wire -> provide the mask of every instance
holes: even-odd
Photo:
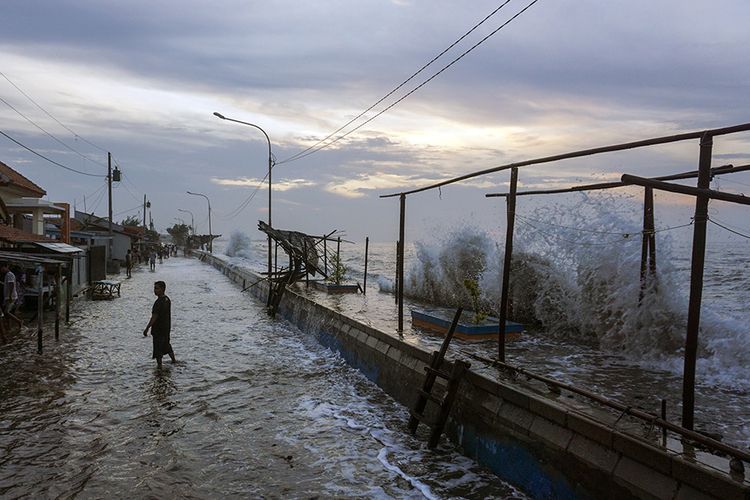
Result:
[[[142,205],[139,205],[137,206],[129,209],[123,210],[113,214],[113,217],[119,216],[126,213],[131,212],[142,209]]]
[[[530,221],[547,225],[571,230],[579,232],[586,232],[596,234],[617,235],[621,236],[626,235],[630,235],[641,231],[623,231],[619,232],[607,231],[601,231],[586,229],[576,228],[576,227],[560,225],[532,218],[516,213],[515,214],[516,217]]]
[[[55,165],[70,171],[83,175],[102,178],[106,178],[106,175],[94,174],[77,170],[73,168],[66,166],[51,159],[39,153],[15,139],[0,129],[0,134],[1,134],[13,142],[22,147],[30,152],[51,163]]]
[[[222,218],[229,220],[233,219],[239,215],[249,204],[254,198],[263,184],[264,184],[268,176],[268,172],[256,186],[252,192],[238,207],[231,211],[226,214],[222,215]]]
[[[732,229],[715,221],[715,220],[709,218],[707,220],[715,225],[728,231],[734,234],[745,238],[750,239],[750,235],[744,234],[738,231]]]
[[[96,164],[106,167],[108,166],[94,160],[93,160],[67,144],[52,134],[29,118],[1,97],[0,96],[0,101],[5,104],[30,123],[40,130],[55,141],[60,144],[64,147],[78,155],[84,159]]]
[[[79,139],[88,144],[98,149],[103,152],[107,152],[108,151],[82,137],[61,122],[45,109],[34,100],[12,81],[11,81],[9,77],[0,71],[0,75],[2,75],[8,82],[42,111],[62,127],[72,134],[76,139]]]
[[[495,9],[483,19],[445,49],[433,58],[405,80],[358,115],[339,128],[308,148],[278,163],[284,163],[293,161],[302,155],[324,142],[356,121],[403,87],[406,84],[412,80],[438,59],[445,54],[469,35],[511,1],[507,0]]]
[[[564,242],[579,246],[611,246],[615,244],[627,242],[640,241],[636,238],[629,238],[629,233],[618,233],[621,237],[620,239],[607,241],[608,242],[595,243],[575,241],[567,239],[540,229],[532,224],[527,222],[521,222],[524,224],[534,229],[535,232],[551,237]]]
[[[293,159],[295,161],[315,153],[332,145],[358,130],[378,117],[391,109],[420,89],[456,63],[461,59],[503,28],[508,25],[532,6],[540,0],[534,0],[504,23],[483,38],[433,75],[400,98],[359,125],[348,132],[339,136],[332,141],[312,149],[304,154],[300,154]],[[276,163],[278,165],[286,163],[292,160],[287,160]]]

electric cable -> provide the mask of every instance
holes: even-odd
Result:
[[[41,154],[27,146],[23,144],[6,133],[0,129],[0,134],[4,136],[13,142],[32,153],[49,162],[64,169],[83,175],[102,178],[106,178],[106,175],[94,174],[86,172],[81,171],[67,166],[53,160]]]
[[[279,163],[291,162],[313,148],[326,141],[356,121],[392,95],[413,79],[424,71],[428,67],[449,51],[510,2],[510,0],[507,0],[494,10],[455,41],[425,64],[405,80],[369,107],[336,130],[316,143],[302,151],[291,156]]]
[[[330,146],[358,130],[378,117],[391,109],[423,87],[452,66],[488,39],[513,21],[540,0],[532,0],[530,3],[504,23],[483,38],[426,80],[394,102],[351,130],[339,136],[334,140],[310,150],[304,154],[300,154],[294,158],[294,161],[304,158]],[[277,165],[288,163],[293,160],[281,160]]]
[[[734,234],[742,237],[748,239],[750,239],[750,235],[744,234],[738,231],[732,229],[710,218],[706,219],[713,224],[730,232]]]
[[[79,139],[88,144],[106,153],[108,151],[88,140],[84,138],[65,125],[56,118],[39,104],[10,79],[7,75],[0,71],[0,75],[1,75],[15,88],[30,101],[35,105],[48,116],[62,127],[72,134],[76,139]]]
[[[9,107],[26,120],[55,141],[67,149],[78,155],[84,159],[96,164],[106,167],[108,166],[101,163],[90,158],[74,148],[73,148],[52,134],[42,127],[25,115],[12,105],[5,100],[4,98],[0,97],[0,101],[7,105]]]

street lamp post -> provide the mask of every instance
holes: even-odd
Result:
[[[191,216],[191,229],[194,236],[196,233],[194,222],[194,216],[192,212],[188,210],[178,208],[179,213],[180,212],[189,213]]]
[[[209,232],[209,252],[212,253],[212,242],[213,238],[212,238],[211,215],[211,207],[209,198],[204,194],[187,191],[187,194],[193,195],[200,196],[204,197],[207,201],[208,205],[208,210]]]
[[[272,171],[273,164],[270,139],[267,133],[259,126],[255,124],[234,119],[228,118],[217,112],[213,112],[214,115],[223,120],[234,122],[253,127],[261,131],[267,140],[268,146],[268,223],[269,227],[272,227]],[[267,271],[269,279],[271,278],[272,268],[272,242],[270,234],[268,236],[268,252]]]

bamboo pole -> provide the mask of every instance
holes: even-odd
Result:
[[[498,340],[498,357],[501,362],[505,362],[505,326],[509,297],[509,280],[511,269],[516,202],[516,196],[518,176],[518,168],[511,169],[510,188],[510,193],[507,199],[507,220],[504,262],[501,287],[501,297],[499,313]]]
[[[59,340],[60,320],[60,308],[62,285],[62,269],[60,263],[57,267],[57,272],[55,278],[55,340]]]
[[[38,294],[37,307],[37,346],[38,354],[43,354],[43,299],[44,301],[43,287],[44,269],[40,263],[38,270],[37,275],[38,282],[37,285]]]

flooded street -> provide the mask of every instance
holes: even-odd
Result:
[[[62,328],[60,341],[55,343],[51,328],[45,330],[45,354],[38,356],[30,332],[13,336],[0,350],[0,495],[4,498],[105,497],[262,498],[363,497],[424,498],[453,497],[484,498],[524,498],[519,492],[449,447],[427,453],[423,439],[406,435],[407,411],[316,340],[282,321],[271,321],[260,306],[214,269],[195,260],[172,257],[150,274],[144,265],[122,284],[122,297],[111,301],[75,302],[69,328]],[[172,342],[178,362],[158,371],[151,357],[151,339],[141,336],[153,304],[152,283],[164,279],[172,304]]]

